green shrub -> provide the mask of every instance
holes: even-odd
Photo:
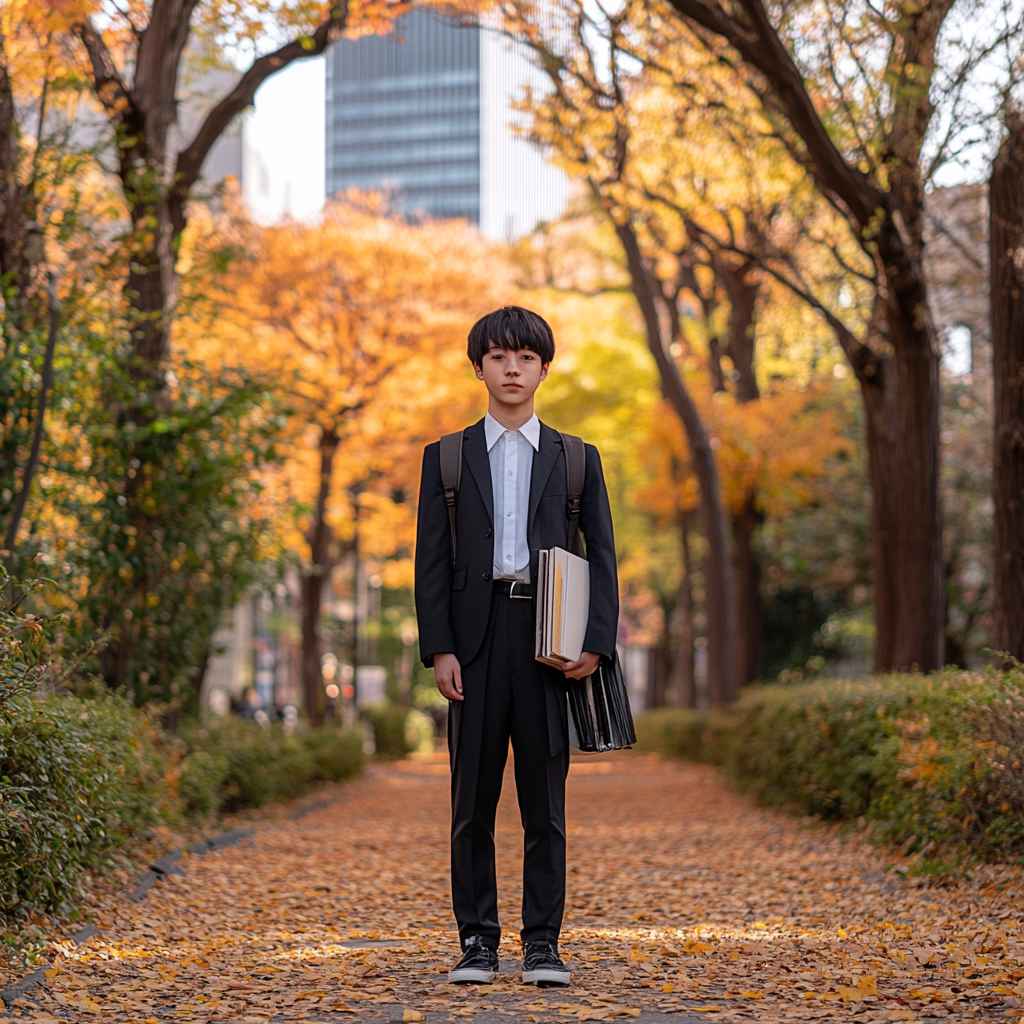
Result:
[[[65,683],[65,674],[75,666],[75,652],[53,652],[50,635],[56,622],[21,611],[25,596],[44,587],[42,580],[13,581],[0,566],[0,787],[0,914],[32,906],[50,910],[74,894],[76,880],[84,867],[97,863],[105,852],[129,839],[171,809],[164,777],[166,762],[157,745],[160,736],[147,716],[100,689],[95,699],[39,694],[39,687],[51,690]]]
[[[665,756],[679,757],[703,763],[720,764],[725,760],[723,746],[732,736],[731,719],[727,714],[705,710],[686,710],[670,708],[659,708],[639,714],[634,723],[637,736],[637,749],[658,752]]]
[[[405,727],[405,743],[408,751],[423,754],[433,753],[434,749],[435,727],[433,719],[421,710],[414,708],[407,712]]]
[[[315,781],[337,781],[356,773],[363,763],[362,737],[358,730],[342,731],[327,727],[286,736],[278,725],[266,731],[255,723],[231,717],[211,724],[191,723],[180,731],[189,751],[182,763],[179,787],[184,813],[191,815],[204,815],[216,810],[233,811],[248,807],[260,807],[273,800],[299,796]]]
[[[977,675],[951,670],[931,676],[897,675],[854,681],[829,680],[790,686],[760,686],[747,689],[729,711],[710,712],[661,709],[637,717],[638,747],[721,766],[742,789],[760,800],[835,821],[866,819],[876,837],[925,857],[956,850],[1005,859],[1024,854],[1024,674],[1018,672]]]
[[[383,702],[379,704],[366,706],[361,711],[362,717],[370,723],[373,729],[376,752],[380,757],[399,759],[405,757],[409,750],[406,737],[406,723],[408,709],[400,705],[389,702]]]
[[[75,892],[75,882],[84,867],[97,864],[104,853],[133,837],[174,810],[164,776],[166,762],[156,743],[158,735],[147,717],[116,696],[87,701],[64,695],[41,699],[25,696],[18,701],[13,715],[0,723],[0,911],[8,912],[22,905],[52,910]]]
[[[325,726],[318,730],[313,730],[303,735],[303,739],[310,751],[316,771],[315,778],[324,781],[341,781],[357,773],[365,762],[366,757],[363,751],[364,738],[359,730],[336,730]]]
[[[187,814],[206,818],[216,813],[221,808],[223,784],[229,773],[229,761],[223,753],[198,749],[193,751],[184,758],[180,765],[178,789],[183,811]]]
[[[313,781],[345,779],[363,764],[362,732],[318,729],[287,736],[278,728],[265,732],[256,724],[233,719],[205,729],[194,722],[183,729],[181,738],[166,735],[158,726],[154,712],[136,709],[130,701],[108,693],[102,684],[82,683],[83,696],[52,692],[64,687],[79,655],[54,654],[49,645],[52,622],[17,611],[21,599],[8,603],[0,598],[0,916],[27,909],[53,910],[76,895],[76,881],[85,867],[98,866],[112,849],[137,837],[151,824],[178,822],[182,815],[208,817],[215,812],[265,804],[269,800],[300,795]],[[10,586],[0,565],[0,593],[38,590],[38,580]]]

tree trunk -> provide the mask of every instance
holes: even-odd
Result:
[[[1017,112],[1006,117],[1008,134],[993,164],[989,193],[990,211],[990,288],[994,391],[993,534],[994,556],[993,648],[1024,661],[1024,115]]]
[[[19,181],[20,134],[12,82],[9,75],[3,38],[0,34],[0,278],[4,283],[5,317],[9,325],[22,328],[26,316],[42,316],[42,311],[27,313],[23,302],[33,282],[34,269],[45,261],[44,237],[38,223],[38,200],[33,176],[23,183]],[[40,123],[45,123],[48,82],[44,81],[39,111]]]
[[[52,384],[54,356],[61,315],[54,281],[51,274],[48,291],[50,305],[48,337],[45,351],[30,451],[24,468],[22,482],[12,509],[3,544],[4,549],[8,552],[6,556],[9,571],[13,573],[15,569],[15,549],[17,534],[40,457],[49,394]]]
[[[756,507],[755,496],[750,494],[740,512],[732,516],[736,589],[736,673],[738,686],[745,686],[759,679],[761,674],[762,626],[761,571],[755,545],[756,532],[764,517]]]
[[[332,568],[331,547],[333,532],[325,519],[330,492],[333,463],[339,444],[339,437],[334,427],[322,427],[319,447],[321,462],[319,487],[306,539],[309,546],[309,569],[301,577],[302,675],[302,682],[307,716],[312,724],[318,725],[322,723],[326,708],[322,674],[322,635],[320,625],[320,614],[323,586]]]
[[[762,625],[761,572],[755,540],[757,530],[764,518],[757,506],[756,488],[747,493],[742,509],[732,516],[736,602],[737,654],[737,683],[741,688],[759,679],[761,672]],[[742,405],[760,400],[760,393],[756,377],[754,320],[760,283],[758,269],[752,261],[735,267],[727,259],[717,259],[715,267],[716,274],[722,282],[730,304],[728,353],[733,363],[735,378],[735,400]]]
[[[861,363],[850,359],[859,380],[866,418],[866,440],[871,497],[873,601],[876,630],[874,668],[878,673],[914,669],[929,671],[942,667],[945,649],[945,574],[942,553],[941,507],[939,496],[939,367],[937,350],[926,340],[932,331],[892,308],[899,302],[879,297],[875,322],[885,320],[884,330],[873,328],[892,349],[892,356],[875,353]]]
[[[861,392],[866,414],[866,441],[871,498],[870,516],[872,551],[873,608],[876,633],[872,666],[876,672],[890,671],[895,664],[895,648],[899,606],[896,576],[896,518],[893,506],[893,463],[887,406],[896,389],[890,385],[892,375],[890,361],[879,360],[875,378],[861,381]]]
[[[895,627],[891,662],[881,669],[933,671],[942,667],[945,635],[945,604],[942,521],[939,481],[940,388],[938,347],[928,316],[922,288],[907,288],[904,295],[890,277],[889,340],[895,352],[890,367],[896,376],[896,401],[889,405],[892,469],[889,497],[883,507],[892,512],[892,526],[883,523],[883,529],[896,535],[891,570],[894,595]],[[912,301],[920,290],[920,304]]]
[[[162,387],[164,365],[170,353],[170,327],[177,296],[176,250],[172,242],[170,216],[166,202],[153,200],[134,205],[132,209],[133,230],[129,245],[129,271],[123,290],[132,312],[132,334],[134,341],[135,360],[129,370],[139,378],[150,378]]]
[[[133,676],[132,672],[135,631],[132,621],[123,614],[115,623],[105,623],[105,628],[109,629],[114,626],[111,643],[99,653],[99,662],[101,673],[109,689],[115,692],[129,690],[132,698],[136,703],[141,703],[144,695],[133,688]],[[125,609],[124,613],[130,613],[130,609]]]
[[[19,150],[19,137],[12,83],[8,73],[2,35],[0,38],[0,277],[10,278],[16,292],[20,291],[19,280],[25,269],[24,238],[25,227],[18,176]]]
[[[725,377],[722,362],[723,351],[720,339],[717,335],[711,334],[708,343],[708,349],[709,355],[708,366],[713,392],[718,393],[725,393],[727,389],[725,383]]]
[[[301,630],[302,652],[301,660],[303,697],[307,716],[311,724],[315,726],[322,723],[326,706],[322,673],[322,635],[320,625],[320,612],[324,579],[322,575],[312,573],[301,576]]]
[[[729,345],[727,353],[733,363],[735,374],[735,398],[739,403],[744,404],[761,398],[756,378],[754,323],[756,304],[760,283],[756,265],[751,261],[736,267],[723,258],[715,259],[714,271],[722,283],[730,303],[729,324]]]
[[[680,534],[682,570],[676,609],[677,624],[676,655],[673,666],[672,693],[672,703],[682,708],[692,708],[696,706],[694,659],[692,563],[690,545],[690,522],[692,513],[687,511],[680,514]]]
[[[665,343],[653,285],[642,257],[634,228],[627,222],[616,222],[615,227],[626,254],[634,293],[643,316],[649,348],[657,364],[663,390],[679,416],[687,436],[693,466],[700,488],[700,511],[703,531],[708,544],[707,573],[708,662],[708,698],[712,707],[730,703],[736,696],[733,616],[728,541],[716,464],[706,429]]]
[[[712,390],[718,394],[726,391],[724,374],[721,359],[724,352],[721,340],[715,330],[714,321],[718,305],[714,282],[706,295],[696,274],[692,255],[689,249],[677,254],[680,286],[691,292],[701,307],[705,329],[708,333],[708,370],[711,378]],[[672,322],[673,340],[683,341],[683,333],[681,329],[679,313],[679,291],[670,307],[673,311]]]

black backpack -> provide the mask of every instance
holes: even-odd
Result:
[[[586,557],[582,538],[578,526],[581,499],[585,480],[585,448],[582,439],[573,435],[561,433],[566,464],[567,508],[569,522],[566,549],[581,557]],[[457,498],[461,480],[463,439],[464,431],[443,435],[440,440],[440,471],[449,517],[453,566],[456,558],[457,543],[455,513]]]

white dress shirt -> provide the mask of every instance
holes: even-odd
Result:
[[[493,575],[495,579],[516,579],[529,583],[529,551],[527,539],[527,520],[534,451],[539,450],[540,422],[535,414],[519,430],[508,430],[488,413],[485,417],[484,425],[491,475],[494,513],[494,536]]]

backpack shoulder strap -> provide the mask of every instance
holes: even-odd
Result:
[[[566,466],[567,506],[569,521],[569,550],[581,557],[585,557],[583,544],[578,525],[581,499],[585,482],[585,449],[583,439],[573,435],[561,433]]]
[[[453,566],[456,558],[456,527],[455,514],[457,497],[461,479],[463,439],[463,431],[442,436],[440,440],[440,473],[449,517],[452,560]]]

